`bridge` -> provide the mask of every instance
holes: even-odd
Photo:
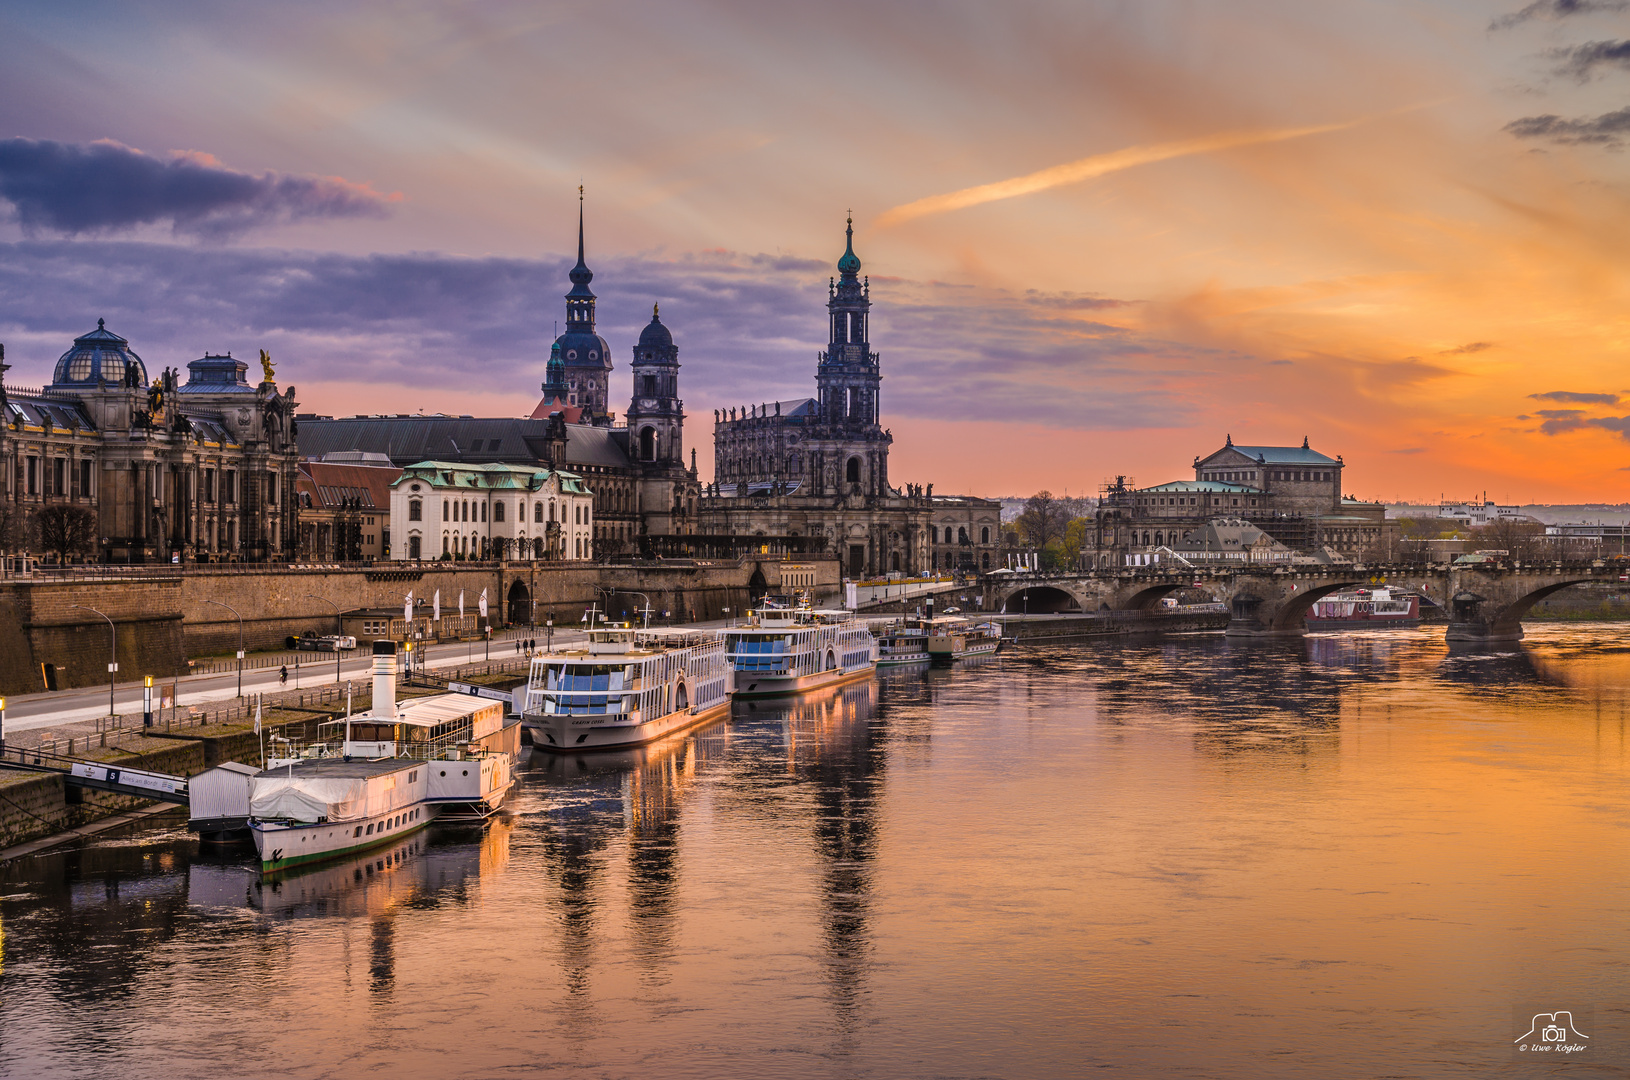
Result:
[[[1514,641],[1523,637],[1522,618],[1540,599],[1569,586],[1597,581],[1617,582],[1630,567],[1598,561],[1583,563],[1490,562],[1428,566],[1389,564],[1314,565],[1247,565],[1209,568],[1157,565],[1072,574],[1003,574],[986,577],[983,592],[984,610],[1014,613],[1109,612],[1153,611],[1166,595],[1188,586],[1202,589],[1229,607],[1229,636],[1285,636],[1306,633],[1305,615],[1317,599],[1338,591],[1383,584],[1422,595],[1445,610],[1449,620],[1447,640],[1467,642]]]
[[[0,746],[0,769],[61,775],[66,786],[95,790],[184,805],[189,805],[188,778],[145,770],[122,767],[114,763],[86,760],[28,748]]]

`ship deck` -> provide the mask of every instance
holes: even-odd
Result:
[[[375,777],[404,769],[425,765],[423,761],[405,758],[365,759],[336,757],[305,760],[255,774],[257,778],[285,777],[289,776],[346,779]]]

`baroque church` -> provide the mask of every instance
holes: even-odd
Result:
[[[430,461],[456,466],[500,465],[538,468],[580,478],[593,499],[591,543],[579,554],[575,546],[561,547],[551,558],[597,558],[637,554],[649,537],[695,534],[700,488],[694,463],[684,464],[683,403],[679,393],[679,350],[656,308],[633,348],[633,394],[621,424],[611,410],[612,349],[597,330],[593,273],[586,263],[585,235],[580,196],[578,259],[569,273],[565,330],[551,345],[540,402],[528,417],[484,418],[446,414],[301,416],[300,454],[313,460],[355,452],[383,455],[403,470]],[[440,548],[431,544],[425,557],[437,558]]]
[[[805,549],[837,554],[848,577],[913,574],[939,569],[989,568],[1000,530],[985,526],[983,551],[965,526],[959,536],[967,551],[938,550],[936,511],[968,512],[971,501],[965,497],[934,497],[931,485],[894,488],[889,482],[888,455],[894,437],[881,423],[880,357],[871,349],[869,279],[861,277],[862,262],[854,252],[852,218],[848,221],[846,250],[838,262],[839,275],[828,283],[829,344],[818,356],[815,397],[766,403],[714,411],[715,483],[707,489],[700,508],[702,532],[761,537],[803,537]],[[999,524],[999,503],[975,499],[981,519]]]

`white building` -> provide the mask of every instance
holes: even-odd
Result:
[[[556,560],[589,559],[593,557],[593,496],[577,473],[494,463],[475,465],[426,461],[406,467],[391,487],[392,555],[397,560],[437,559],[446,556],[470,559],[505,558]]]
[[[1438,513],[1439,518],[1453,519],[1468,526],[1483,526],[1496,521],[1504,520],[1521,522],[1528,520],[1519,507],[1498,505],[1486,499],[1481,502],[1455,503],[1446,501],[1440,502]]]

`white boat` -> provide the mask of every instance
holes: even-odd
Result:
[[[879,646],[878,666],[928,662],[933,660],[954,661],[968,657],[995,654],[1003,641],[1000,628],[989,622],[975,627],[965,618],[953,615],[937,616],[906,616],[887,621],[873,620],[870,626]]]
[[[345,728],[339,752],[316,757],[289,752],[279,765],[250,777],[249,826],[264,872],[336,858],[399,840],[443,815],[482,819],[496,811],[514,785],[513,764],[518,748],[518,725],[506,725],[502,703],[460,694],[444,694],[395,703],[396,647],[393,641],[374,642],[374,709],[333,723]]]
[[[737,696],[760,697],[802,692],[867,677],[876,671],[879,653],[877,640],[865,624],[855,621],[851,612],[768,605],[750,612],[747,624],[719,631],[734,675],[734,689]]]
[[[1000,647],[1002,639],[1000,628],[989,622],[975,626],[967,619],[959,616],[947,615],[922,620],[927,631],[927,650],[933,659],[954,661],[969,657],[995,654]]]
[[[730,674],[723,643],[709,632],[689,630],[638,630],[626,626],[590,630],[583,648],[536,657],[531,663],[522,720],[535,748],[561,752],[594,750],[642,744],[727,714],[731,697]]]

